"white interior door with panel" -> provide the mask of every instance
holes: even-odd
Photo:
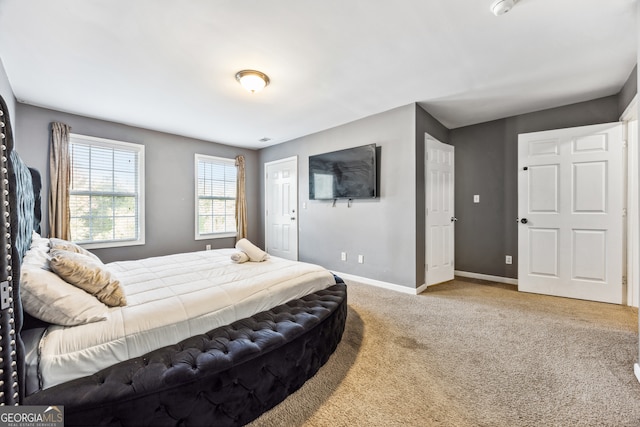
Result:
[[[454,279],[454,235],[456,218],[454,212],[454,147],[440,142],[427,134],[425,138],[425,178],[426,200],[426,234],[425,238],[426,246],[425,276],[427,286]]]
[[[297,224],[298,212],[298,187],[297,156],[276,161],[265,163],[265,250],[272,255],[292,260],[298,260],[298,228]]]
[[[624,155],[621,123],[604,124],[524,134],[519,135],[518,148],[518,249],[519,253],[518,286],[521,291],[621,304],[626,296],[623,280],[624,173],[623,165]]]

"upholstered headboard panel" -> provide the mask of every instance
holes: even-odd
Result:
[[[42,180],[39,171],[33,168],[28,168],[31,174],[33,193],[34,195],[33,228],[36,233],[41,234],[41,221],[42,217],[41,200]]]
[[[30,246],[33,230],[34,232],[36,222],[35,213],[35,200],[36,196],[34,192],[31,171],[20,158],[15,150],[11,150],[10,154],[9,171],[10,199],[11,213],[12,237],[15,236],[13,243],[17,253],[13,255],[18,257],[17,263],[21,261]]]
[[[1,200],[0,214],[4,220],[0,224],[4,230],[0,235],[0,361],[0,402],[9,405],[19,404],[24,396],[24,348],[20,335],[24,320],[19,288],[20,270],[21,261],[30,246],[33,231],[40,232],[41,206],[40,198],[41,178],[37,171],[26,166],[15,151],[11,125],[4,100],[0,96],[0,127],[2,131],[2,176],[0,184]]]
[[[0,96],[0,135],[1,151],[0,204],[1,226],[0,239],[0,375],[0,402],[10,406],[18,403],[22,394],[20,388],[24,364],[19,361],[24,361],[22,344],[18,332],[22,324],[21,307],[19,297],[18,285],[20,253],[15,248],[15,239],[13,221],[15,214],[13,207],[17,200],[11,185],[11,165],[9,160],[14,143],[11,123],[5,101]]]

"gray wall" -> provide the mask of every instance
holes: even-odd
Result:
[[[412,288],[416,287],[415,249],[416,245],[415,124],[415,105],[411,104],[331,129],[260,150],[259,160],[262,169],[266,162],[294,156],[298,156],[299,190],[299,260],[320,264],[328,269],[392,283]],[[380,186],[378,190],[379,197],[371,200],[354,200],[349,208],[346,200],[339,200],[334,208],[331,201],[310,201],[308,195],[308,157],[312,155],[372,143],[380,146]],[[264,247],[264,217],[261,223],[260,245]],[[349,255],[346,262],[340,261],[340,254],[343,250]],[[358,254],[364,255],[364,264],[357,264]],[[261,184],[261,200],[264,200],[264,180]]]
[[[9,111],[11,123],[15,134],[15,119],[16,101],[2,62],[2,60],[0,57],[0,94],[4,100],[7,105]]]
[[[455,201],[457,222],[455,242],[456,252],[455,260],[456,270],[513,278],[517,277],[517,169],[517,134],[522,133],[618,121],[619,96],[611,96],[594,100],[450,130],[449,141],[455,148]],[[513,255],[513,265],[505,265],[505,255]],[[472,197],[476,194],[480,195],[480,204],[474,204]]]
[[[213,248],[233,247],[235,239],[194,240],[194,154],[198,153],[230,158],[242,153],[246,159],[246,182],[249,231],[249,239],[257,239],[259,223],[258,186],[258,151],[243,149],[139,128],[36,107],[19,103],[16,107],[18,120],[16,122],[18,151],[28,166],[37,168],[43,176],[43,224],[48,224],[47,214],[48,192],[48,147],[50,123],[54,121],[63,122],[71,126],[74,133],[141,144],[145,144],[145,195],[146,245],[92,250],[105,262],[127,259],[135,259],[181,252],[204,250],[206,244],[211,244]]]

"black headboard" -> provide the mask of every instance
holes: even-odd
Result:
[[[33,231],[40,231],[40,198],[41,180],[38,172],[27,167],[15,151],[11,124],[5,100],[0,97],[1,162],[0,197],[0,215],[3,220],[0,224],[4,231],[0,233],[0,391],[0,403],[7,405],[19,404],[24,397],[24,348],[20,335],[24,319],[19,289],[20,267],[23,256],[29,248]]]

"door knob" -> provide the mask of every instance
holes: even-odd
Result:
[[[528,222],[527,218],[523,218],[519,221],[523,224],[527,224]]]
[[[457,218],[455,217],[451,217],[451,222],[453,222],[457,221]]]

